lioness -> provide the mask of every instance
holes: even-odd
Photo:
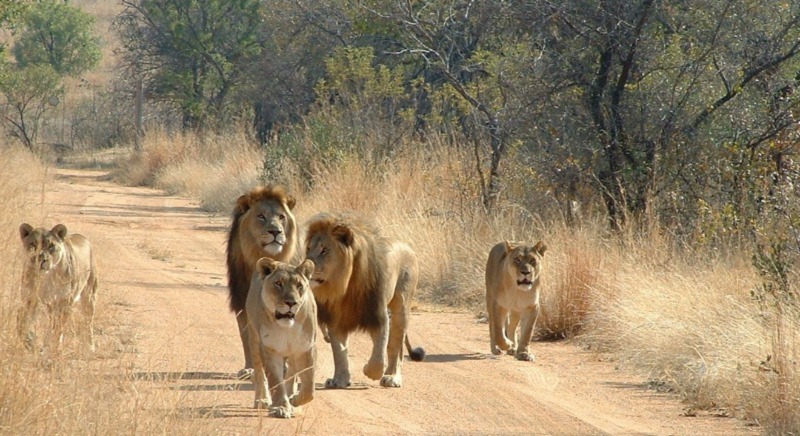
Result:
[[[381,237],[377,230],[350,217],[322,214],[310,219],[306,239],[306,256],[317,265],[310,283],[318,306],[318,319],[321,326],[328,333],[334,356],[334,376],[326,381],[326,388],[347,388],[350,384],[347,342],[349,333],[360,329],[369,332],[373,342],[372,354],[363,369],[364,375],[386,387],[400,387],[402,383],[401,367],[404,341],[412,360],[419,361],[424,358],[424,349],[418,348],[412,349],[406,334],[409,318],[409,310],[418,281],[418,267],[416,255],[408,245]]]
[[[236,315],[245,358],[245,366],[239,373],[240,378],[246,376],[252,367],[248,336],[248,320],[245,305],[257,262],[260,258],[265,257],[284,262],[289,262],[295,253],[297,236],[295,218],[291,212],[295,205],[295,199],[288,195],[283,187],[270,185],[256,188],[238,198],[232,213],[232,222],[227,243],[227,262],[230,308]]]
[[[246,311],[249,321],[249,347],[254,370],[253,379],[255,390],[254,407],[259,409],[271,405],[270,413],[283,418],[291,418],[294,414],[293,408],[307,403],[314,398],[314,373],[316,358],[317,307],[309,286],[309,280],[314,270],[313,261],[306,260],[296,267],[264,257],[258,261],[246,302]],[[300,392],[290,400],[295,383],[297,377],[300,381]],[[267,396],[267,390],[271,390],[271,403]],[[289,382],[290,390],[285,386]]]
[[[510,354],[516,354],[517,360],[530,361],[535,357],[527,351],[539,312],[542,260],[547,247],[541,240],[533,246],[513,244],[508,241],[496,244],[490,252],[486,268],[486,304],[489,322],[491,352],[496,355],[505,350]],[[522,325],[518,335],[516,331],[521,317]]]
[[[79,302],[86,319],[84,331],[91,350],[95,349],[93,330],[93,323],[98,283],[94,258],[89,241],[82,234],[68,234],[67,229],[63,224],[57,224],[49,231],[43,228],[35,228],[24,222],[19,228],[21,242],[27,254],[27,259],[24,265],[21,283],[22,306],[18,312],[18,333],[31,350],[35,344],[35,323],[38,305],[44,303],[50,315],[52,328],[52,337],[58,347],[63,341],[63,328],[68,320],[73,306]]]

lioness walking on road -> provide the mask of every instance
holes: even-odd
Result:
[[[505,241],[496,245],[490,251],[486,269],[486,305],[489,322],[491,352],[496,355],[505,351],[509,354],[515,354],[518,360],[531,361],[535,357],[527,350],[539,312],[542,264],[543,256],[548,247],[541,241],[532,246]],[[516,331],[521,319],[522,323],[519,333]]]

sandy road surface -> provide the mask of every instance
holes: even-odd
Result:
[[[532,363],[487,354],[488,328],[470,314],[428,310],[412,314],[411,337],[429,353],[425,361],[404,363],[404,387],[397,389],[382,388],[359,373],[369,353],[369,340],[363,333],[351,336],[351,364],[354,387],[347,390],[318,390],[314,401],[303,408],[301,416],[291,420],[272,419],[250,408],[254,396],[250,385],[232,378],[243,362],[234,319],[228,309],[223,247],[229,218],[205,215],[192,201],[146,188],[123,187],[106,181],[104,171],[58,170],[57,182],[46,198],[56,206],[51,218],[66,223],[71,230],[88,235],[101,259],[98,263],[102,296],[132,336],[131,363],[143,386],[152,387],[192,419],[205,415],[209,433],[251,434],[261,433],[370,434],[380,433],[473,434],[742,434],[751,433],[739,422],[726,418],[682,416],[682,404],[672,396],[644,389],[641,379],[615,370],[614,365],[569,343],[536,343],[531,346],[538,359]],[[332,357],[327,344],[319,343],[317,386],[333,373]]]

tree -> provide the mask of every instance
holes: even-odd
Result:
[[[94,19],[89,15],[60,1],[48,0],[35,3],[24,17],[24,22],[19,37],[14,45],[13,52],[18,64],[23,68],[32,65],[48,64],[61,76],[77,76],[95,67],[101,58],[99,38],[92,34]]]
[[[501,190],[501,163],[506,155],[517,124],[530,108],[531,97],[537,93],[525,80],[519,81],[525,75],[517,67],[527,68],[528,62],[534,62],[538,49],[525,34],[515,34],[506,31],[510,10],[508,2],[476,2],[465,0],[413,2],[399,0],[392,2],[363,1],[360,6],[369,13],[360,19],[359,27],[365,35],[372,33],[384,57],[393,55],[412,62],[410,82],[421,76],[429,86],[419,88],[418,125],[425,125],[435,95],[448,101],[435,116],[453,119],[466,137],[472,139],[475,149],[477,173],[481,181],[483,205],[487,211],[494,208]],[[484,170],[483,159],[484,149],[488,149],[488,168]]]
[[[631,216],[638,216],[660,205],[681,208],[680,214],[689,213],[697,201],[714,194],[721,201],[719,193],[729,192],[753,168],[742,168],[742,159],[750,159],[783,135],[796,135],[791,116],[800,101],[791,91],[798,85],[800,42],[800,5],[791,2],[754,4],[732,0],[657,2],[650,0],[605,0],[601,2],[532,0],[514,3],[516,27],[541,29],[544,74],[547,78],[547,104],[571,109],[572,116],[564,117],[564,111],[553,111],[537,122],[537,132],[549,132],[551,139],[570,144],[582,167],[593,174],[613,227],[623,227]],[[727,170],[737,166],[745,171]]]
[[[241,109],[231,97],[238,90],[249,87],[251,78],[246,73],[263,48],[262,33],[263,2],[258,0],[122,0],[126,8],[118,20],[131,80],[143,80],[146,94],[176,105],[180,108],[183,126],[187,128],[196,128],[206,125],[221,126]]]
[[[43,115],[51,102],[63,94],[63,90],[60,77],[49,64],[33,65],[23,68],[5,63],[0,68],[0,90],[11,110],[4,115],[6,121],[10,127],[10,134],[30,149],[34,147]]]

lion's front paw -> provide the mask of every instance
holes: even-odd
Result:
[[[496,345],[492,347],[491,351],[493,355],[499,355],[503,353],[503,349],[502,351],[499,346]]]
[[[350,380],[339,380],[335,378],[330,378],[326,380],[325,385],[326,388],[335,389],[344,389],[351,386]]]
[[[274,407],[270,409],[270,415],[280,418],[293,418],[294,414],[293,408],[289,405],[285,405],[287,406],[282,406]]]
[[[402,376],[398,375],[384,375],[380,381],[380,385],[384,387],[402,387]]]
[[[369,378],[373,380],[379,380],[383,376],[385,369],[385,364],[382,362],[373,362],[371,361],[364,365],[363,369],[363,373]]]
[[[531,353],[527,352],[520,352],[516,354],[516,359],[522,361],[531,361],[535,360],[535,356]]]
[[[511,355],[516,355],[517,352],[516,347],[512,346],[506,350],[506,354]]]
[[[256,409],[261,410],[266,409],[270,406],[270,402],[268,400],[264,399],[256,399],[255,401],[254,399],[254,404],[253,408]]]

